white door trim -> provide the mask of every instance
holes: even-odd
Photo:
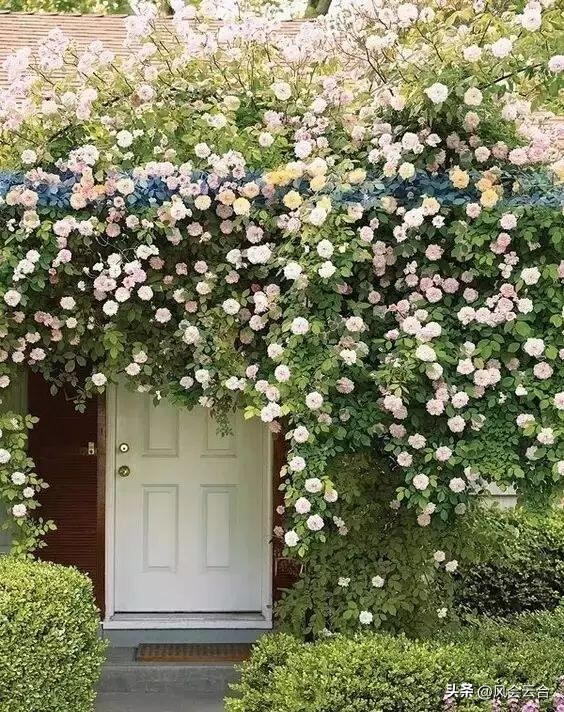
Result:
[[[179,616],[174,614],[160,620],[157,626],[155,616],[143,616],[128,620],[115,613],[116,545],[115,530],[116,502],[116,455],[117,443],[116,439],[117,417],[117,386],[108,386],[106,398],[106,446],[105,539],[105,597],[106,609],[103,627],[108,629],[159,628],[175,629],[196,628],[245,628],[254,629],[259,628],[270,629],[272,625],[272,546],[271,542],[272,520],[272,471],[273,449],[272,438],[267,427],[263,427],[263,456],[264,468],[262,505],[263,509],[262,526],[262,564],[261,597],[262,604],[261,617],[235,618],[227,612],[224,618],[218,613]]]

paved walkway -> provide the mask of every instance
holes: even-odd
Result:
[[[155,693],[101,693],[98,698],[96,712],[223,712],[222,695],[178,695]]]

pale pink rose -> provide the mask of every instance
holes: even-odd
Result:
[[[440,259],[443,253],[443,248],[436,244],[432,244],[427,247],[425,252],[425,256],[430,260],[436,260]]]
[[[324,520],[320,515],[316,514],[308,517],[306,524],[308,528],[312,531],[320,531],[324,526]]]
[[[410,453],[404,451],[400,453],[397,457],[397,463],[402,467],[408,467],[413,463],[413,458]]]
[[[449,460],[452,455],[452,451],[449,447],[445,446],[441,446],[435,450],[435,455],[436,459],[441,462],[445,462]]]
[[[427,401],[426,408],[427,412],[431,415],[436,416],[442,414],[444,411],[444,405],[443,401],[436,399],[432,399]]]
[[[414,476],[412,483],[415,488],[420,491],[424,491],[429,485],[429,478],[425,473],[421,473]]]
[[[311,509],[311,504],[308,499],[304,497],[301,497],[296,500],[295,505],[295,509],[298,514],[308,514]]]
[[[545,380],[550,378],[553,374],[553,368],[548,363],[544,362],[540,362],[535,365],[533,369],[533,373],[535,377],[541,380]]]
[[[420,434],[415,434],[408,437],[408,444],[415,449],[421,449],[426,446],[426,441],[425,437]]]
[[[505,230],[509,230],[514,229],[517,225],[517,218],[514,214],[510,213],[506,213],[501,217],[500,222],[501,227]]]

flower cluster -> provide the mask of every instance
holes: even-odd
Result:
[[[343,33],[312,22],[290,39],[270,22],[249,20],[205,32],[179,4],[169,29],[176,41],[163,40],[152,6],[143,4],[127,22],[130,54],[122,61],[97,41],[80,54],[60,32],[53,30],[35,52],[21,50],[5,62],[13,85],[1,96],[0,125],[2,243],[0,255],[0,385],[7,386],[15,366],[29,366],[57,385],[74,386],[78,399],[102,393],[108,383],[119,381],[182,406],[210,407],[220,419],[235,406],[286,435],[290,451],[281,475],[287,527],[276,532],[293,552],[305,557],[311,537],[323,539],[329,526],[346,536],[348,524],[331,513],[340,494],[326,474],[326,465],[339,451],[375,448],[390,456],[397,482],[391,508],[409,507],[421,527],[462,515],[491,481],[545,497],[561,487],[564,465],[559,437],[562,431],[562,260],[561,192],[550,181],[563,171],[550,136],[526,119],[532,108],[522,92],[546,98],[563,62],[549,50],[558,11],[547,1],[528,3],[523,12],[434,5],[391,4],[364,15],[348,41],[366,49],[358,59],[343,49],[343,62],[329,61],[343,42]],[[9,509],[15,519],[26,518],[33,498],[20,491]],[[86,363],[91,370],[85,381],[78,375]],[[1,470],[14,477],[7,460]]]

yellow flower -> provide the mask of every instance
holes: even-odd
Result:
[[[289,184],[293,178],[291,172],[286,168],[282,167],[266,174],[265,177],[266,182],[273,185],[279,185],[283,186]]]
[[[421,207],[425,215],[434,215],[439,212],[440,208],[440,204],[435,197],[425,197],[422,202],[422,206]]]
[[[234,201],[233,205],[233,209],[236,215],[248,215],[250,211],[250,201],[243,197],[239,197]]]
[[[561,159],[552,164],[550,168],[553,173],[556,183],[560,183],[564,181],[564,160]]]
[[[310,186],[313,191],[317,191],[321,189],[325,186],[326,182],[326,177],[320,174],[313,177],[310,181]]]
[[[476,184],[477,189],[483,192],[492,188],[493,184],[491,180],[485,177],[482,177]]]
[[[218,195],[218,199],[222,204],[227,205],[232,205],[236,198],[235,193],[229,189],[221,190],[221,191]]]
[[[365,180],[366,176],[366,170],[359,168],[349,171],[347,178],[349,183],[353,184],[357,184],[361,183]]]
[[[286,207],[293,210],[299,207],[302,203],[302,199],[297,191],[292,190],[287,193],[286,194],[283,199],[283,202]]]
[[[384,211],[390,214],[392,214],[396,211],[397,207],[397,203],[396,199],[392,196],[384,196],[380,199],[380,203]]]
[[[450,179],[454,187],[457,188],[462,189],[467,187],[469,183],[469,176],[467,172],[456,166],[450,173]]]
[[[317,202],[317,207],[320,207],[324,209],[328,212],[330,212],[332,208],[332,204],[330,199],[328,196],[324,196]]]
[[[499,199],[498,193],[492,188],[487,188],[482,194],[480,200],[481,205],[487,208],[495,206]]]
[[[207,210],[211,205],[211,198],[207,195],[200,195],[196,197],[194,202],[195,206],[198,210]]]
[[[296,179],[301,177],[304,172],[304,168],[303,163],[295,161],[296,162],[291,162],[286,165],[285,170],[288,172],[292,179]]]

